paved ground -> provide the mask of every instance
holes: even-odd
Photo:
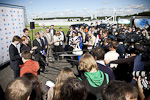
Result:
[[[49,63],[49,66],[46,66],[46,69],[49,71],[45,73],[42,73],[39,75],[38,76],[39,79],[42,84],[42,88],[45,93],[44,98],[44,100],[47,100],[45,99],[46,97],[46,91],[47,93],[46,88],[45,84],[47,82],[45,81],[52,80],[50,81],[55,82],[55,80],[57,76],[57,75],[61,69],[65,68],[63,67],[68,67],[72,69],[73,70],[75,74],[79,74],[78,73],[75,66],[74,68],[73,66],[73,69],[70,63],[69,63],[65,60],[59,60],[61,61],[56,61],[53,63]],[[11,70],[9,65],[4,68],[0,70],[0,84],[2,87],[4,91],[5,91],[7,84],[14,79],[13,76],[13,71]]]

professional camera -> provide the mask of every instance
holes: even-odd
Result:
[[[131,74],[135,77],[139,77],[140,75],[143,79],[144,77],[148,77],[146,78],[148,82],[149,80],[150,82],[150,72],[148,71],[135,71]]]

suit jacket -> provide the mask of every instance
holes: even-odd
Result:
[[[53,37],[55,34],[56,30],[54,28],[53,31]],[[50,29],[50,32],[51,32],[52,29]],[[52,33],[50,33],[50,34],[51,34]]]
[[[67,43],[69,46],[69,42],[70,36],[69,36],[71,31],[69,30],[66,35],[67,39]]]
[[[64,38],[63,42],[65,43],[66,42],[66,38],[64,33],[65,32],[61,31],[63,34]]]
[[[44,36],[43,36],[45,41],[44,46],[48,46],[48,42],[46,37]],[[41,39],[42,39],[42,38],[41,37]],[[43,42],[44,42],[44,41],[43,40]]]
[[[26,51],[25,50],[29,52],[31,51],[29,50],[31,50],[29,46],[25,46],[24,44],[21,44],[20,49],[20,53],[22,53],[22,51]]]
[[[40,43],[35,39],[33,42],[33,48],[35,46],[39,47],[35,50],[35,54],[40,53],[41,50],[45,50],[45,48],[44,43],[42,39],[40,39],[42,46],[40,46]]]
[[[17,48],[12,44],[9,46],[9,51],[10,61],[10,65],[11,69],[15,70],[19,70],[20,69],[19,65],[23,62],[22,61]]]
[[[45,33],[44,34],[45,38],[46,37],[48,45],[50,45],[50,42],[53,42],[53,38],[52,34],[49,33]],[[49,38],[48,34],[51,36]]]

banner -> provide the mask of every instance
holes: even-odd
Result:
[[[0,6],[0,65],[2,65],[6,62],[10,60],[9,57],[9,47],[12,41],[13,36],[17,35],[21,37],[22,35],[23,37],[23,29],[25,28],[24,17],[24,9],[19,8],[15,8],[7,7]]]

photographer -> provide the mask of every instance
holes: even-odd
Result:
[[[138,86],[139,92],[139,96],[141,100],[150,100],[150,93],[148,97],[145,97],[144,93],[141,82],[142,78],[141,80],[141,76],[139,76],[137,80],[134,76],[134,80],[136,80]],[[150,84],[150,81],[147,82]]]

